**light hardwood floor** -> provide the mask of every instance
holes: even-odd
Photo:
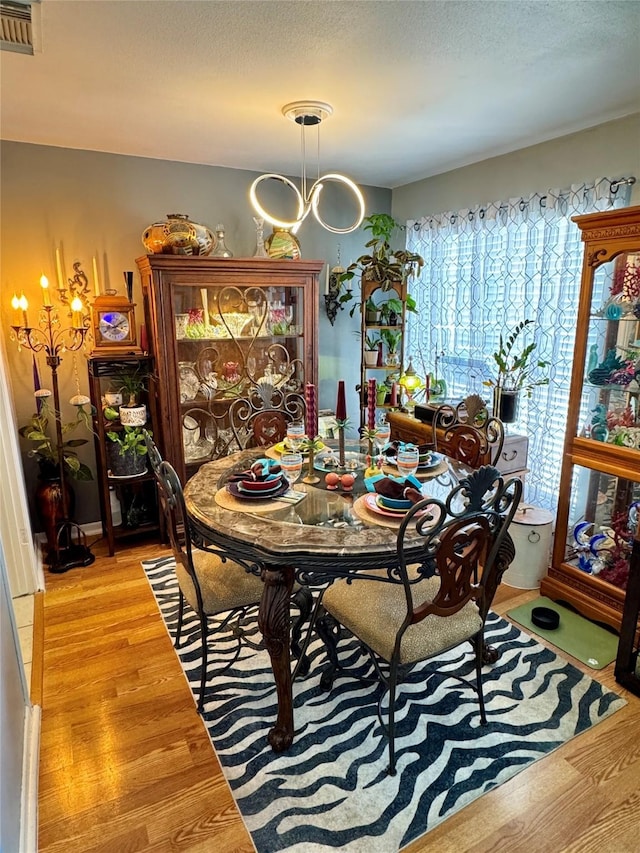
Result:
[[[167,553],[160,546],[146,544],[122,551],[112,558],[100,556],[92,566],[57,575],[48,574],[43,611],[36,610],[35,645],[39,630],[44,630],[44,665],[34,665],[32,695],[43,706],[40,765],[39,846],[41,853],[121,853],[173,851],[243,853],[254,848],[226,784],[143,573],[139,560]],[[640,850],[640,699],[624,691],[613,679],[613,665],[597,674],[574,661],[579,667],[628,699],[627,707],[484,796],[406,849],[411,853],[488,852],[581,853],[606,850],[615,853],[631,853]],[[536,595],[501,586],[494,607],[500,613]]]

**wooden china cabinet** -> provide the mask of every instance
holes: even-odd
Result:
[[[267,408],[292,395],[304,400],[304,383],[317,384],[318,278],[324,262],[252,258],[244,259],[154,254],[136,259],[142,282],[145,319],[148,332],[150,353],[154,358],[154,391],[158,400],[159,444],[166,458],[174,465],[183,483],[205,462],[238,450],[238,434],[232,422],[238,403],[250,397],[263,399]]]
[[[636,528],[640,493],[640,205],[623,209],[574,217],[585,243],[580,297],[577,316],[577,329],[552,565],[541,586],[541,593],[557,601],[565,601],[587,617],[620,629],[625,596],[624,584],[629,568],[632,536]]]

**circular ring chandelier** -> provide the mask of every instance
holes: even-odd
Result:
[[[321,226],[332,233],[341,234],[349,233],[358,228],[364,219],[365,211],[364,199],[358,186],[349,178],[338,173],[330,173],[318,178],[307,191],[305,152],[305,127],[319,125],[324,119],[332,114],[333,110],[329,104],[317,101],[298,101],[285,105],[282,109],[283,115],[301,126],[302,166],[302,191],[287,177],[273,173],[268,173],[260,176],[252,183],[249,193],[251,203],[258,215],[276,227],[283,228],[295,233],[311,212]],[[333,182],[345,185],[353,194],[356,200],[358,211],[356,218],[350,226],[345,228],[337,228],[324,221],[319,212],[319,204],[322,190],[326,182]],[[292,220],[279,219],[270,214],[259,202],[257,196],[257,187],[265,180],[277,180],[289,187],[295,194],[297,201],[297,211],[296,218]]]

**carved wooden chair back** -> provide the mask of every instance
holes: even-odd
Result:
[[[446,404],[438,407],[434,416],[434,435],[437,441],[438,430],[440,430],[442,444],[446,445],[447,455],[472,468],[476,468],[488,464],[495,465],[500,457],[504,442],[504,425],[500,420],[489,415],[483,400],[477,395],[470,395],[456,407]]]

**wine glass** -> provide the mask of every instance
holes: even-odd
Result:
[[[298,451],[305,436],[305,427],[303,422],[292,422],[287,425],[286,440],[287,449],[289,449],[294,452]]]
[[[288,482],[290,487],[297,481],[301,474],[303,463],[302,453],[297,452],[283,453],[280,459],[280,465],[284,476]]]
[[[383,419],[376,426],[375,438],[380,447],[380,451],[382,451],[390,439],[391,427],[387,420]]]
[[[407,446],[398,448],[396,457],[398,472],[400,476],[407,477],[413,475],[417,472],[419,463],[419,449],[414,446]]]

